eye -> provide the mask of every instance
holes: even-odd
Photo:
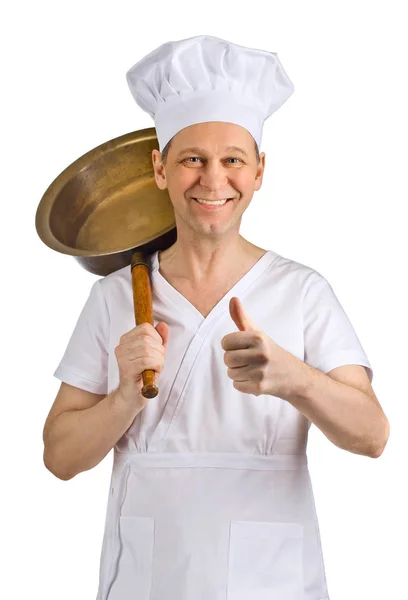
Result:
[[[182,160],[181,162],[189,162],[193,164],[196,163],[196,164],[203,159],[197,156],[190,156],[192,157],[187,157]],[[234,162],[230,162],[230,164],[237,164],[242,163],[242,160],[238,158],[234,157],[230,157],[226,159],[225,158],[226,162],[232,161],[236,161]]]

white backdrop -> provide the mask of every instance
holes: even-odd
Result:
[[[406,592],[407,537],[406,446],[407,401],[406,382],[407,299],[406,286],[407,240],[405,214],[407,198],[407,69],[408,47],[402,2],[307,1],[207,2],[104,2],[92,0],[61,2],[40,1],[12,3],[1,19],[2,101],[1,122],[2,142],[2,318],[3,393],[1,426],[2,512],[2,596],[8,600],[36,597],[46,600],[88,600],[96,597],[99,563],[113,451],[97,467],[66,482],[56,479],[42,464],[42,426],[61,383],[51,376],[60,360],[95,277],[80,267],[73,258],[53,251],[43,244],[35,231],[35,213],[42,195],[55,177],[82,154],[108,140],[131,131],[153,126],[152,120],[133,102],[124,74],[135,62],[164,42],[208,33],[240,44],[277,52],[296,89],[292,97],[265,124],[261,149],[267,154],[263,188],[256,194],[242,221],[241,234],[252,242],[318,270],[329,281],[351,321],[374,369],[373,387],[391,423],[391,436],[382,457],[376,459],[355,455],[335,447],[314,425],[311,429],[308,452],[331,600],[371,600],[403,597]]]

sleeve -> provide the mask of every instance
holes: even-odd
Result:
[[[315,270],[307,280],[307,287],[303,299],[303,313],[305,362],[311,366],[326,373],[339,366],[350,364],[358,364],[365,367],[371,383],[373,379],[373,371],[364,350],[352,325],[328,281]]]
[[[62,381],[87,391],[99,394],[107,394],[109,325],[109,315],[100,280],[96,280],[91,288],[89,296],[80,314],[64,354],[58,366],[53,375]]]

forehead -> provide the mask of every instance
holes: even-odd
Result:
[[[181,130],[173,137],[174,146],[174,150],[179,152],[189,148],[201,149],[203,151],[216,151],[221,152],[226,150],[231,151],[248,150],[253,146],[254,140],[249,131],[239,125],[233,123],[219,122],[207,122],[191,125]]]

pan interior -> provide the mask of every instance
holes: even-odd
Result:
[[[156,236],[159,231],[167,229],[174,221],[174,211],[167,193],[158,189],[155,180],[150,176],[137,178],[110,190],[108,195],[97,200],[92,203],[92,209],[78,228],[78,232],[74,244],[75,248],[84,250],[97,251],[112,251],[139,245],[143,239]]]

